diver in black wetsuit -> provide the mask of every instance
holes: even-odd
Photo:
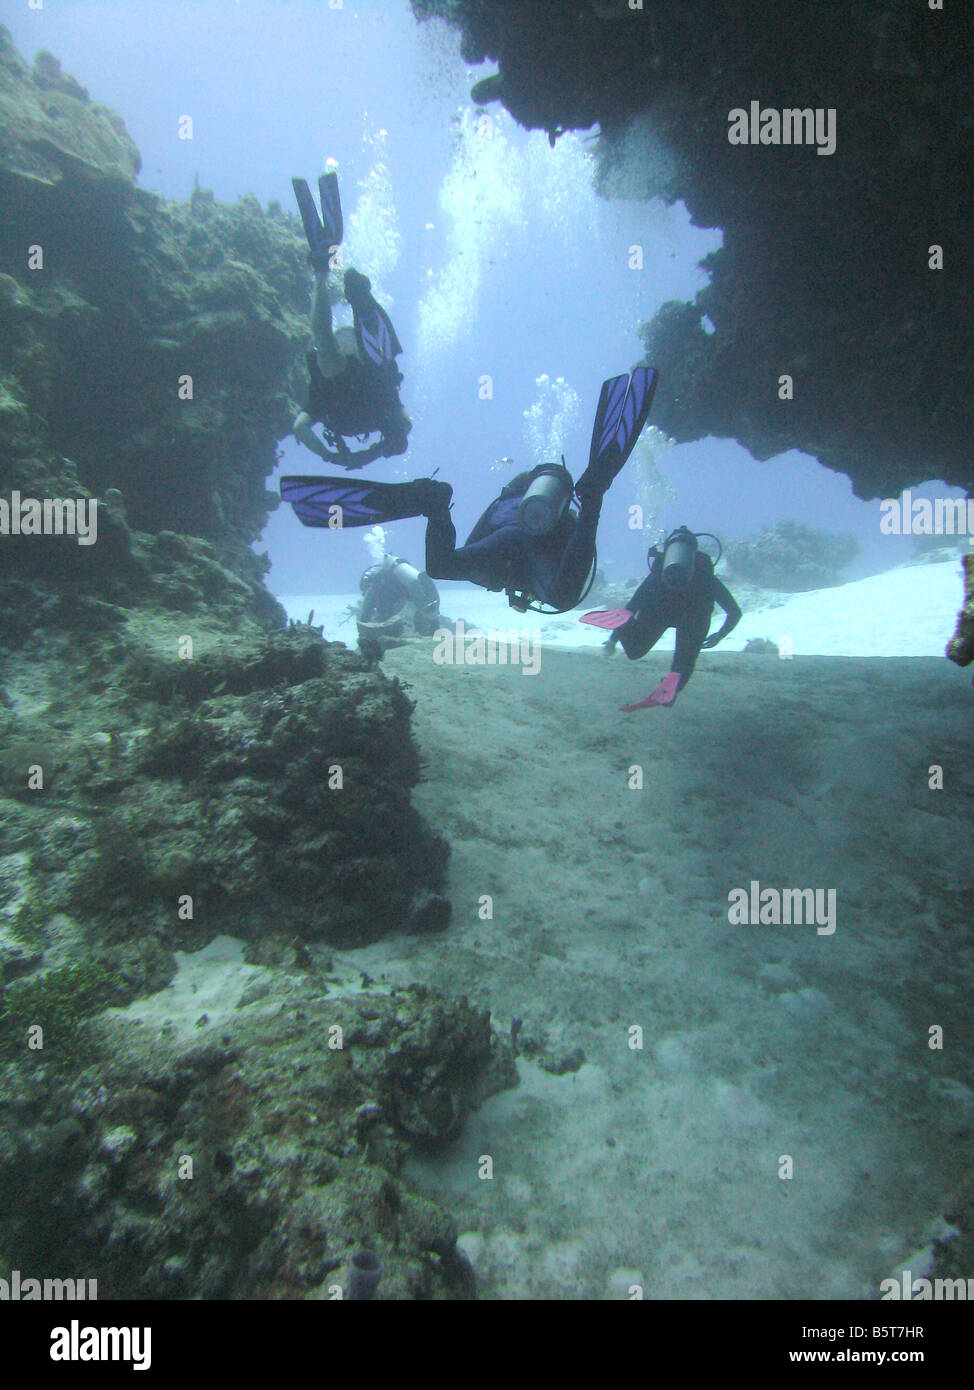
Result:
[[[320,177],[321,221],[305,180],[292,180],[309,244],[315,283],[312,311],[313,350],[308,353],[309,387],[306,408],[295,418],[294,437],[326,461],[339,463],[349,470],[362,468],[376,459],[406,453],[411,423],[400,402],[398,391],[402,378],[394,359],[402,350],[388,316],[372,295],[369,279],[351,267],[344,274],[345,297],[353,311],[353,328],[333,329],[327,281],[342,239],[343,221],[336,174],[332,171]],[[345,442],[345,437],[365,437],[378,431],[381,438],[368,448],[352,451]],[[330,449],[318,439],[311,427],[320,422]]]
[[[692,675],[700,649],[713,648],[731,632],[742,616],[741,609],[722,582],[716,577],[712,560],[700,548],[695,534],[681,526],[668,537],[662,548],[653,547],[649,552],[650,572],[627,603],[632,618],[614,630],[605,645],[610,654],[618,642],[631,660],[639,659],[651,649],[670,626],[676,628],[676,645],[670,673],[641,705],[670,705]],[[725,623],[712,635],[708,635],[715,602],[725,611]]]
[[[521,612],[539,601],[559,611],[567,611],[581,600],[589,572],[594,569],[596,533],[604,494],[629,457],[648,416],[657,380],[656,370],[639,365],[631,372],[604,381],[594,423],[587,469],[575,484],[564,465],[547,463],[513,480],[482,516],[464,546],[459,547],[450,513],[452,487],[428,477],[405,483],[350,483],[341,478],[287,477],[281,479],[281,499],[292,504],[302,524],[333,529],[378,524],[409,517],[427,516],[426,571],[434,579],[462,579],[495,591],[506,590],[511,606]],[[572,510],[572,498],[578,498],[578,511]]]

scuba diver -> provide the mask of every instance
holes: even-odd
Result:
[[[635,704],[621,707],[625,713],[652,706],[671,706],[692,675],[700,650],[713,648],[733,630],[742,616],[740,607],[714,572],[715,561],[699,547],[698,535],[682,525],[669,535],[663,545],[651,547],[646,557],[651,569],[624,609],[586,614],[579,620],[612,630],[606,645],[607,653],[612,654],[618,642],[631,660],[639,659],[655,645],[668,627],[676,628],[676,645],[670,671],[648,697]],[[708,636],[714,603],[726,612],[722,628]]]
[[[353,484],[338,478],[286,477],[281,480],[281,499],[290,502],[303,525],[323,527],[366,526],[414,516],[427,516],[426,571],[434,579],[465,580],[496,592],[504,591],[515,611],[566,612],[578,604],[590,587],[596,568],[595,540],[603,497],[630,454],[647,419],[657,380],[656,370],[639,365],[631,372],[604,381],[593,427],[588,467],[575,484],[564,464],[546,463],[515,478],[487,508],[464,545],[459,548],[450,512],[452,487],[431,477],[400,484]]]
[[[439,594],[428,574],[419,572],[401,558],[387,554],[380,561],[365,571],[359,580],[362,598],[356,613],[360,649],[378,655],[400,641],[411,629],[421,636],[432,636],[439,628],[452,628],[452,622],[440,616]]]
[[[306,356],[310,380],[306,408],[296,417],[293,433],[299,441],[327,462],[339,463],[349,470],[362,468],[378,458],[405,454],[411,423],[400,402],[398,391],[402,378],[394,359],[403,351],[387,314],[373,298],[369,278],[351,267],[344,272],[344,295],[353,312],[353,327],[333,330],[331,305],[328,294],[328,275],[343,238],[343,219],[336,171],[332,170],[319,177],[321,219],[306,181],[294,177],[292,181],[309,246],[314,285],[311,320],[313,348]],[[344,437],[364,438],[377,431],[381,438],[368,448],[350,451]],[[311,427],[318,422],[329,448],[319,440]]]

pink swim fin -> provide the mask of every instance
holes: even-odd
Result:
[[[672,672],[665,675],[654,691],[646,698],[635,704],[620,707],[623,712],[631,712],[652,706],[669,706],[674,703],[680,678],[678,673]]]
[[[624,625],[632,616],[631,612],[625,608],[606,611],[598,610],[589,612],[579,617],[579,621],[588,624],[607,630],[614,630]]]

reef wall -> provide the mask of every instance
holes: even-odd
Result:
[[[517,1078],[484,1013],[418,990],[397,994],[336,976],[329,953],[393,931],[440,931],[450,923],[450,903],[439,894],[449,848],[410,802],[421,771],[406,693],[371,662],[305,626],[289,627],[250,548],[274,499],[264,490],[278,440],[290,430],[308,330],[305,250],[295,219],[246,197],[228,208],[198,189],[186,204],[160,199],[137,187],[139,156],[119,116],[98,103],[46,53],[29,69],[0,31],[0,771],[0,1277],[87,1274],[103,1297],[334,1297],[355,1251],[367,1246],[382,1264],[382,1297],[472,1297],[474,1287],[448,1214],[412,1193],[398,1175],[410,1148],[449,1141],[483,1092]],[[79,519],[58,533],[14,525],[17,494]],[[229,939],[251,979],[245,996],[207,954]]]
[[[259,535],[272,501],[263,484],[274,466],[276,442],[289,432],[307,332],[307,273],[303,245],[292,220],[275,204],[265,210],[249,195],[228,207],[198,189],[187,204],[165,200],[137,187],[140,157],[118,114],[99,104],[47,54],[30,70],[0,29],[0,484],[28,488],[53,460],[70,459],[80,485],[98,494],[120,489],[133,527],[148,531],[168,529],[216,539],[239,548]]]
[[[98,104],[45,53],[29,70],[0,30],[0,249],[6,272],[0,280],[0,481],[11,518],[0,541],[0,792],[9,852],[24,855],[8,898],[41,920],[82,911],[88,932],[101,941],[170,936],[177,890],[195,898],[193,925],[175,934],[189,947],[231,927],[248,940],[281,930],[353,944],[418,916],[424,927],[445,925],[449,907],[435,897],[447,851],[409,804],[419,770],[403,691],[364,660],[306,630],[283,633],[284,613],[262,586],[262,566],[247,545],[267,518],[264,481],[291,420],[289,388],[304,364],[306,269],[295,220],[247,198],[228,208],[197,192],[186,205],[147,195],[135,185],[140,160],[119,116]],[[88,544],[72,534],[13,534],[14,493],[79,502],[96,521]]]
[[[637,5],[568,0],[411,0],[418,19],[440,14],[462,31],[461,54],[468,64],[494,60],[499,72],[474,90],[480,100],[499,98],[522,125],[550,132],[599,124],[602,189],[609,195],[685,200],[696,224],[722,227],[725,245],[708,262],[711,280],[694,305],[669,303],[645,330],[647,354],[662,369],[653,420],[680,442],[712,435],[737,439],[760,460],[796,447],[849,476],[860,497],[890,496],[931,477],[969,488],[974,344],[968,323],[974,276],[968,230],[974,220],[974,126],[969,117],[969,55],[974,44],[974,10],[954,5],[941,10],[897,0],[809,5],[800,0],[754,0],[744,7],[706,0],[678,5],[649,0]],[[820,156],[814,146],[731,145],[728,114],[755,101],[762,107],[835,110],[835,153]],[[942,247],[943,269],[930,269],[932,245]],[[792,399],[778,395],[781,376],[792,377]]]

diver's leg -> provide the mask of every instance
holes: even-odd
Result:
[[[429,511],[426,540],[426,572],[432,579],[454,579],[465,580],[486,588],[502,588],[509,565],[521,557],[525,537],[518,527],[503,527],[471,545],[456,548],[456,533],[448,507],[438,507]]]
[[[329,170],[318,179],[322,213],[321,218],[305,179],[296,178],[292,181],[309,247],[309,258],[314,277],[311,313],[312,338],[319,369],[324,377],[332,377],[342,370],[344,363],[334,338],[331,309],[327,288],[332,256],[342,240],[342,214],[336,174]]]
[[[583,590],[595,556],[595,545],[602,498],[582,502],[573,533],[563,554],[548,600],[553,606],[567,608],[577,603]]]
[[[637,660],[646,654],[657,642],[671,624],[666,616],[647,608],[620,628],[616,629],[613,635],[617,637],[627,657],[631,660]]]
[[[347,358],[340,352],[334,335],[331,304],[328,293],[328,270],[315,272],[312,304],[311,323],[313,343],[320,372],[326,379],[336,376],[347,366]]]
[[[437,506],[428,513],[426,537],[426,558],[425,571],[434,579],[464,578],[464,575],[458,572],[457,559],[456,532],[448,506]]]
[[[652,575],[648,575],[639,585],[625,606],[632,614],[638,614],[641,610],[652,602],[654,589],[656,586]]]
[[[711,616],[709,612],[704,622],[696,615],[690,619],[677,625],[676,632],[676,646],[670,670],[680,675],[678,690],[682,690],[689,680],[695,668],[697,658],[708,633]]]

